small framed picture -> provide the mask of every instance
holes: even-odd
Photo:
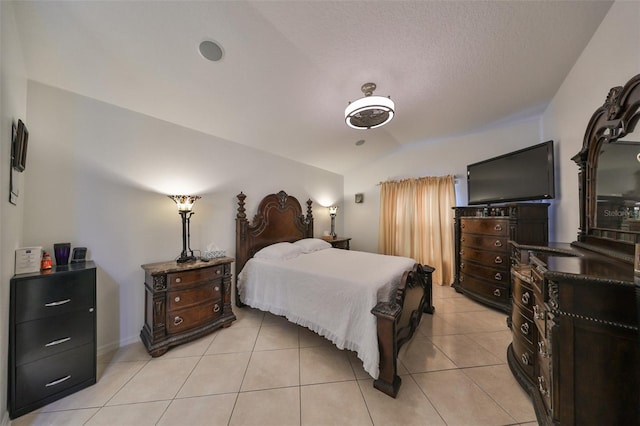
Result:
[[[356,193],[355,196],[355,203],[363,203],[364,195],[363,193]]]

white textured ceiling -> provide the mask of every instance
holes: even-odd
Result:
[[[511,118],[540,113],[553,96],[607,12],[611,1],[130,1],[16,2],[15,7],[28,78],[194,129],[342,174],[364,163],[383,156],[401,146],[473,131]],[[360,85],[370,81],[377,83],[376,95],[389,96],[397,103],[395,120],[380,129],[352,130],[344,124],[344,107],[361,96]],[[219,62],[206,61],[198,52],[198,44],[208,38],[222,45],[225,57]],[[366,139],[364,146],[354,146],[358,139]]]

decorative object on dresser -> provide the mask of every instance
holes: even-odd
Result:
[[[313,238],[312,200],[307,200],[307,211],[305,216],[297,199],[281,191],[262,198],[253,222],[248,222],[245,210],[245,193],[238,194],[238,209],[236,217],[236,301],[239,307],[249,305],[287,317],[290,321],[310,328],[334,341],[338,346],[354,350],[363,361],[363,367],[375,378],[373,387],[395,398],[402,382],[397,373],[397,354],[401,346],[411,338],[419,324],[422,312],[433,312],[431,289],[433,268],[403,257],[327,249],[328,242]],[[257,281],[254,277],[265,277]]]
[[[459,292],[488,306],[511,313],[511,281],[509,269],[511,265],[508,241],[512,240],[525,244],[545,245],[548,241],[548,203],[512,203],[493,207],[455,207],[454,225],[455,235],[455,273],[453,287]]]
[[[579,165],[580,227],[577,241],[540,247],[512,243],[514,260],[513,272],[514,278],[513,341],[507,352],[508,365],[519,383],[531,394],[538,421],[541,425],[605,424],[640,425],[640,321],[634,274],[634,255],[636,245],[640,243],[640,233],[627,226],[636,219],[632,207],[640,200],[640,188],[633,177],[638,167],[625,168],[620,161],[615,169],[600,170],[620,148],[628,156],[630,144],[635,144],[634,157],[640,153],[640,142],[619,141],[633,131],[640,117],[640,75],[636,75],[625,86],[612,88],[603,106],[597,109],[589,121],[581,151],[572,159]],[[628,188],[614,196],[609,189],[622,182],[633,182]]]
[[[141,265],[145,272],[145,321],[140,336],[148,352],[154,357],[163,355],[169,348],[198,338],[222,327],[228,327],[236,318],[232,311],[231,302],[231,264],[234,258],[222,257],[205,262],[198,260],[186,263],[179,263],[175,261],[163,262]]]
[[[181,263],[191,261],[195,261],[196,259],[190,247],[190,219],[194,212],[192,211],[193,205],[197,200],[201,198],[200,196],[184,195],[169,195],[168,197],[175,201],[182,221],[182,251],[176,262]]]
[[[96,383],[96,268],[93,262],[88,262],[54,267],[44,272],[15,275],[10,283],[8,402],[9,416],[13,419]]]
[[[343,249],[348,250],[350,249],[350,242],[351,238],[349,237],[332,237],[328,236],[330,237],[323,237],[324,240],[330,243],[333,248]]]

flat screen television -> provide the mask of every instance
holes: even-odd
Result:
[[[551,199],[555,197],[554,173],[554,152],[553,141],[552,140],[473,164],[467,166],[468,205],[492,204],[516,201],[528,201],[546,199]]]

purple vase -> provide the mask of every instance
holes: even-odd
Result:
[[[63,265],[67,265],[69,261],[70,249],[70,243],[54,243],[54,254],[56,262],[56,265],[60,266]]]

